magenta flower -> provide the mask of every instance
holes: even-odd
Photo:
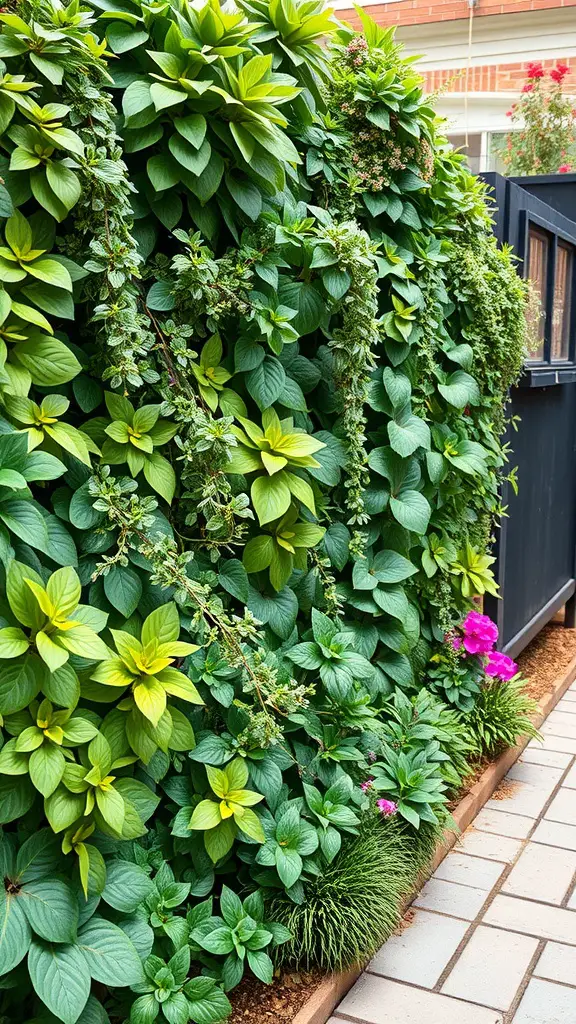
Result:
[[[377,800],[377,806],[381,814],[385,817],[389,817],[395,815],[398,809],[398,807],[396,803],[387,799],[382,798],[382,799]]]
[[[475,611],[470,611],[463,622],[462,627],[464,634],[463,644],[466,651],[470,654],[490,654],[498,638],[498,629],[496,625],[490,618]]]
[[[371,789],[373,785],[374,777],[370,777],[362,783],[360,787],[364,793]]]
[[[518,671],[518,665],[510,658],[501,652],[491,651],[485,669],[487,675],[498,678],[504,681],[508,681],[514,677]]]

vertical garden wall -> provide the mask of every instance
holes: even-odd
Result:
[[[268,983],[282,960],[329,968],[362,960],[390,931],[475,755],[496,751],[530,726],[513,663],[496,653],[497,633],[473,600],[494,587],[488,546],[500,513],[498,482],[508,459],[502,443],[506,397],[523,361],[524,293],[509,254],[495,248],[482,187],[446,143],[413,63],[403,58],[391,34],[368,21],[357,36],[314,0],[246,0],[234,8],[210,2],[96,0],[92,6],[48,0],[0,12],[0,218],[0,562],[1,861],[0,1012],[14,1024],[50,1014],[68,1024],[218,1022],[231,1011],[227,994],[250,972]]]

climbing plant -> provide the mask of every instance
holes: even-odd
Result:
[[[444,818],[447,793],[459,785],[473,747],[465,721],[488,666],[481,655],[465,668],[452,638],[477,594],[496,591],[488,548],[500,508],[498,485],[509,453],[502,440],[507,392],[522,366],[524,293],[509,252],[496,249],[483,188],[449,147],[415,70],[386,31],[363,16],[364,35],[355,34],[317,1],[239,0],[237,8],[204,3],[26,0],[0,15],[0,218],[0,562],[1,860],[0,991],[3,1017],[24,1022],[48,1011],[66,1024],[114,1021],[215,1024],[231,1011],[227,994],[247,971],[270,983],[279,948],[294,938],[284,906],[317,907],[319,877],[349,872],[351,848],[372,856],[375,817],[404,819],[390,850],[406,850],[394,901],[383,904],[381,929],[392,928],[398,906]],[[372,865],[370,885],[389,869],[382,858]]]

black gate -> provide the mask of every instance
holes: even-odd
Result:
[[[484,178],[493,188],[497,212],[494,230],[500,243],[510,243],[522,261],[520,272],[532,282],[531,323],[531,348],[520,385],[512,391],[512,415],[522,418],[517,431],[511,431],[509,439],[514,450],[512,464],[518,466],[518,495],[505,483],[502,498],[508,512],[498,533],[496,573],[501,599],[486,599],[485,610],[498,622],[501,648],[512,657],[518,654],[562,606],[566,605],[566,625],[574,625],[576,569],[576,222],[563,214],[561,208],[576,217],[576,175],[566,180],[529,178],[513,181],[496,174],[485,174]],[[555,206],[550,206],[551,187]],[[537,196],[546,194],[547,203]],[[547,194],[541,187],[551,185]]]

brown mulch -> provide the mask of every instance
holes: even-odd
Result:
[[[520,670],[527,680],[525,690],[536,701],[552,690],[554,683],[566,668],[576,653],[576,629],[566,629],[558,623],[552,623],[543,629],[519,657],[518,662]]]
[[[322,972],[293,972],[285,971],[276,978],[271,986],[267,986],[252,977],[246,977],[231,995],[233,1011],[226,1024],[291,1024],[294,1018],[323,978]],[[551,691],[556,680],[566,668],[576,653],[576,630],[568,629],[557,623],[552,623],[543,630],[518,658],[519,668],[526,680],[526,691],[535,701]],[[481,759],[474,765],[463,789],[448,806],[452,810],[478,780],[490,763],[489,759]],[[496,800],[505,800],[513,794],[516,784],[512,781],[504,779],[492,797]],[[413,913],[409,908],[399,927],[400,932],[410,926]]]
[[[324,977],[320,972],[283,972],[269,987],[252,977],[246,977],[230,996],[234,1011],[225,1024],[289,1024]]]

